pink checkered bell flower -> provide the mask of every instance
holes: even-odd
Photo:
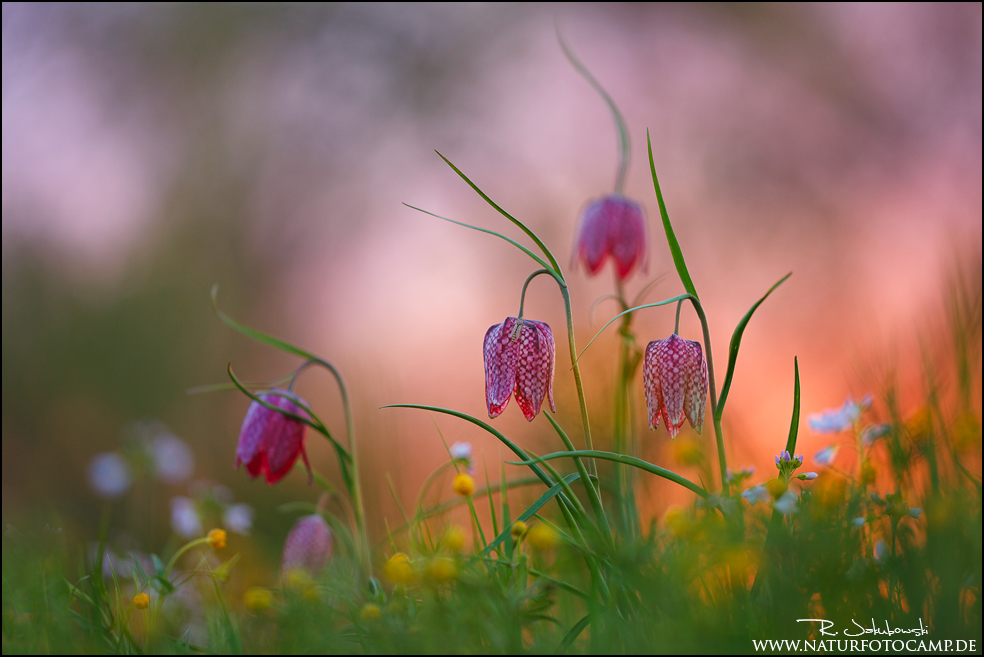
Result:
[[[331,555],[333,542],[331,530],[319,512],[299,519],[289,533],[285,541],[282,559],[282,574],[285,578],[292,570],[302,570],[311,575],[316,575],[327,563]]]
[[[581,215],[575,243],[574,260],[582,263],[590,276],[596,274],[603,266],[608,256],[612,258],[619,281],[624,281],[638,265],[645,269],[647,264],[647,251],[646,220],[641,206],[617,193],[590,202]]]
[[[668,339],[649,342],[645,352],[643,370],[644,386],[651,430],[657,427],[661,415],[672,439],[676,437],[685,420],[699,433],[704,421],[708,383],[707,365],[699,342],[686,340],[673,333]]]
[[[553,381],[555,365],[555,345],[552,331],[546,323],[531,320],[509,317],[503,323],[490,327],[484,339],[484,361],[486,380],[486,394],[489,417],[494,418],[501,413],[514,393],[518,404],[527,420],[532,421],[540,411],[545,397],[551,410],[556,412],[553,396]]]
[[[309,480],[313,479],[304,446],[306,426],[303,422],[266,407],[254,400],[249,407],[243,422],[237,447],[235,465],[245,464],[248,474],[254,478],[263,473],[268,484],[275,484],[291,470],[300,455],[309,474]],[[266,403],[298,416],[307,418],[307,414],[299,404],[306,404],[301,398],[292,392],[284,389],[274,389],[256,395]]]

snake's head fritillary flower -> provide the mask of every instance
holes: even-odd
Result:
[[[555,345],[552,331],[546,323],[531,320],[509,317],[503,323],[492,326],[487,332],[484,342],[484,358],[487,405],[490,418],[495,418],[503,411],[513,393],[526,419],[532,421],[540,411],[545,397],[551,410],[556,412],[553,396],[553,383],[555,364]]]
[[[650,342],[646,348],[643,370],[644,385],[651,429],[656,429],[661,415],[672,439],[676,437],[685,419],[689,420],[691,426],[699,433],[704,421],[708,383],[707,365],[698,342],[686,340],[673,333],[669,338]]]
[[[623,281],[638,267],[646,268],[647,250],[646,221],[642,207],[621,195],[613,194],[591,201],[581,215],[576,237],[574,257],[575,262],[580,261],[590,275],[596,274],[603,266],[608,256],[612,258],[618,280]]]
[[[289,533],[285,542],[282,559],[282,574],[286,580],[292,571],[299,570],[315,576],[327,563],[332,551],[332,535],[330,529],[321,514],[316,513],[299,519]]]
[[[266,407],[254,400],[249,407],[243,422],[236,453],[236,468],[243,462],[251,478],[264,473],[268,483],[273,484],[282,479],[293,466],[297,458],[301,456],[309,474],[309,480],[313,477],[304,447],[306,426],[303,422]],[[303,400],[292,392],[281,389],[274,389],[258,395],[259,399],[273,406],[298,416],[307,417],[307,412],[298,404],[304,404]]]

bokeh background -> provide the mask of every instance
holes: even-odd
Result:
[[[649,300],[681,292],[661,230],[644,151],[649,128],[666,202],[709,317],[718,370],[723,373],[731,330],[750,305],[788,270],[795,274],[759,309],[745,336],[725,423],[731,463],[767,471],[789,428],[794,354],[800,358],[804,413],[841,404],[847,394],[878,393],[892,376],[917,393],[922,385],[920,359],[944,310],[946,284],[961,265],[980,281],[982,194],[981,5],[762,5],[29,5],[3,4],[2,317],[2,503],[4,522],[29,530],[50,522],[85,540],[96,536],[102,505],[86,479],[92,456],[121,449],[134,460],[148,431],[172,432],[192,447],[194,474],[163,483],[139,474],[131,493],[113,503],[113,535],[147,550],[160,550],[172,537],[170,499],[214,485],[255,509],[253,538],[233,546],[260,561],[274,559],[292,517],[277,510],[281,503],[319,496],[298,472],[274,488],[232,469],[236,437],[248,401],[236,392],[188,395],[188,387],[223,381],[229,360],[247,381],[273,380],[297,365],[297,360],[248,341],[222,325],[210,310],[209,288],[218,282],[220,303],[231,315],[330,358],[343,373],[353,394],[373,539],[400,520],[389,488],[410,505],[424,476],[448,458],[441,441],[470,441],[495,474],[504,455],[492,438],[465,423],[416,411],[378,409],[397,402],[434,404],[485,417],[481,344],[486,328],[517,312],[519,290],[533,263],[501,241],[415,213],[401,202],[520,237],[432,152],[440,149],[507,210],[529,223],[567,265],[578,213],[587,201],[612,190],[617,145],[606,107],[561,55],[555,25],[624,110],[634,145],[626,192],[647,209],[651,229],[649,271],[630,282],[629,292],[664,274]],[[610,329],[586,354],[583,364],[597,442],[605,444],[615,368],[615,331]],[[613,289],[610,270],[593,279],[570,272],[578,342],[582,347],[616,309],[606,301],[589,320],[591,302]],[[546,452],[556,440],[542,417],[527,425],[513,403],[494,424],[523,445]],[[310,371],[298,387],[339,433],[344,426],[337,392],[328,376]],[[561,338],[564,319],[561,298],[544,277],[532,285],[526,315],[547,321]],[[567,349],[560,348],[555,386],[562,423],[580,435]],[[634,323],[642,343],[671,333],[673,311],[643,312]],[[666,431],[639,432],[643,457],[676,468]],[[680,493],[649,479],[639,482],[647,513],[657,513]],[[328,447],[312,435],[308,446],[315,468],[338,480]],[[805,429],[800,444],[810,454],[828,442]],[[700,326],[686,314],[683,335],[696,340]],[[640,380],[635,404],[644,409]]]

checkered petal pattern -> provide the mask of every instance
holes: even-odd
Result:
[[[651,430],[655,429],[662,418],[672,438],[676,437],[685,420],[699,433],[702,429],[705,413],[708,384],[707,367],[700,343],[683,339],[673,333],[668,339],[649,342],[646,349],[643,367],[644,386]]]
[[[545,398],[552,411],[556,411],[553,396],[553,380],[555,368],[555,345],[552,331],[546,323],[510,317],[500,324],[490,327],[484,340],[484,360],[486,380],[486,394],[489,417],[494,418],[503,411],[511,397],[515,396],[525,418],[531,421],[540,411]]]

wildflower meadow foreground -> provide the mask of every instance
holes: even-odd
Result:
[[[330,361],[226,315],[218,286],[211,291],[215,313],[231,330],[297,358],[297,367],[276,382],[246,383],[237,360],[227,368],[228,382],[205,391],[234,390],[251,398],[238,437],[228,436],[229,476],[261,478],[274,487],[288,475],[307,478],[311,494],[291,507],[298,519],[283,541],[278,587],[251,585],[233,594],[226,585],[238,562],[227,546],[229,532],[248,534],[252,511],[215,489],[172,501],[173,523],[182,541],[163,555],[119,548],[108,541],[109,504],[97,543],[76,552],[61,543],[55,529],[37,537],[9,529],[3,543],[3,652],[366,653],[981,652],[981,272],[953,285],[947,318],[950,343],[926,363],[926,384],[920,405],[903,407],[892,384],[833,409],[801,409],[799,364],[788,366],[789,433],[773,436],[774,468],[762,473],[734,461],[727,448],[725,414],[732,385],[742,385],[741,343],[758,309],[778,287],[796,284],[783,270],[735,326],[728,345],[713,344],[700,291],[715,284],[692,277],[656,178],[659,155],[648,143],[648,162],[660,219],[650,224],[640,204],[622,192],[631,154],[625,120],[608,94],[562,41],[568,59],[607,103],[617,128],[620,156],[613,193],[586,201],[571,253],[545,241],[442,153],[438,154],[457,177],[502,216],[501,230],[484,229],[413,206],[406,207],[449,223],[447,230],[470,230],[491,249],[517,249],[528,257],[529,272],[512,309],[505,308],[473,346],[483,354],[487,418],[397,399],[378,413],[431,413],[493,435],[507,456],[500,462],[481,461],[468,442],[445,443],[448,459],[425,482],[415,500],[396,499],[403,517],[388,520],[386,535],[370,535],[367,520],[379,512],[366,503],[358,438],[345,377]],[[610,273],[618,312],[596,333],[617,332],[609,426],[592,425],[579,360],[595,343],[576,345],[570,278]],[[321,368],[337,383],[345,427],[328,427],[317,404],[294,392],[298,379]],[[539,454],[500,431],[496,417],[515,412],[553,437],[554,451]],[[641,511],[637,496],[656,477],[680,487],[687,501],[654,518]],[[110,498],[126,491],[130,475],[123,457],[111,452],[92,464],[91,477]],[[549,326],[526,296],[533,281],[550,286],[566,313],[566,326]],[[641,313],[674,313],[675,329],[669,335],[637,335],[632,320]],[[642,460],[638,444],[652,435],[675,440],[676,464]],[[306,454],[309,440],[327,440],[337,460],[338,480],[324,476]],[[577,393],[578,414],[556,413],[554,380],[572,376]],[[679,293],[653,302],[648,270],[674,270]],[[810,455],[797,447],[801,430],[829,436],[829,447]],[[648,240],[661,233],[670,248],[672,263],[653,263]],[[684,312],[699,319],[700,333],[681,335]],[[673,471],[678,464],[702,466],[697,481]],[[707,444],[677,435],[688,428],[711,435]],[[467,507],[470,524],[454,524],[449,511]],[[529,506],[515,503],[517,489],[537,491]]]

